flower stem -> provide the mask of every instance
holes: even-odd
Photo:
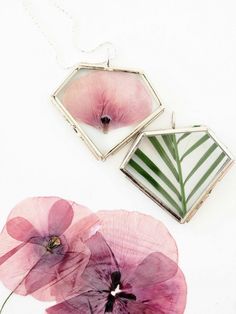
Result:
[[[0,309],[0,314],[2,314],[2,312],[6,304],[11,297],[14,293],[14,291],[12,291],[5,300],[2,305]]]

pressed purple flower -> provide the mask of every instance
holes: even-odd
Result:
[[[89,262],[82,276],[83,284],[79,286],[76,281],[76,275],[72,274],[74,286],[69,295],[64,295],[65,301],[47,309],[47,314],[102,314],[106,313],[125,314],[183,314],[186,301],[186,285],[184,276],[175,261],[161,252],[162,248],[159,241],[156,245],[161,250],[153,251],[154,243],[151,237],[153,230],[155,220],[150,217],[136,213],[130,213],[123,211],[118,211],[114,212],[101,212],[99,217],[103,216],[105,226],[102,226],[101,231],[95,235],[86,242],[90,250],[91,254]],[[131,244],[136,238],[137,232],[142,239],[142,231],[146,231],[144,237],[145,241]],[[106,231],[114,229],[116,236],[112,239],[110,234],[106,237]],[[167,232],[161,224],[159,230],[163,231],[159,235],[165,234],[165,240],[168,239]],[[150,223],[150,238],[148,238],[148,227],[144,229],[145,221]],[[138,244],[149,244],[149,254],[147,247],[143,246],[138,248]],[[121,230],[128,229],[130,225],[129,233],[123,234]],[[117,224],[112,224],[108,227],[108,220],[111,224],[111,215],[113,220]],[[141,227],[131,236],[133,229],[138,226]],[[164,251],[169,252],[166,248],[168,246],[165,242]],[[169,238],[171,245],[173,240],[169,234]],[[156,221],[156,227],[161,223]],[[143,257],[141,251],[145,252]],[[126,250],[127,255],[123,254]]]

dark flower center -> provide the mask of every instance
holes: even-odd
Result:
[[[105,115],[106,116],[102,116],[101,119],[101,123],[104,125],[108,125],[110,123],[111,119],[110,117]]]
[[[122,291],[121,277],[121,273],[118,271],[116,271],[111,274],[111,286],[109,292],[109,294],[107,298],[107,302],[105,306],[105,313],[109,313],[113,312],[113,310],[116,299],[119,299],[125,303],[127,303],[128,299],[130,302],[131,300],[135,301],[136,300],[136,296],[134,294],[126,293]]]
[[[49,240],[46,247],[47,251],[49,251],[51,254],[53,250],[57,248],[61,245],[61,241],[59,237],[57,236],[51,236]]]
[[[104,115],[102,116],[101,116],[100,120],[101,120],[103,132],[106,133],[108,132],[109,125],[111,121],[111,119],[108,115]]]

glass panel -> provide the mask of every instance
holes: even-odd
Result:
[[[102,154],[106,154],[115,146],[124,140],[138,125],[152,114],[156,110],[160,107],[160,103],[150,86],[143,75],[139,74],[122,71],[102,70],[84,68],[78,70],[72,78],[59,91],[56,96],[57,101],[66,109],[96,146]]]
[[[187,132],[185,133],[171,134],[143,137],[134,154],[127,164],[126,169],[137,182],[148,190],[152,195],[163,203],[174,213],[180,218],[183,218],[201,196],[216,176],[221,172],[225,165],[230,159],[223,150],[207,132]]]

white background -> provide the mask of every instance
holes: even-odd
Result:
[[[176,240],[179,248],[180,264],[188,282],[188,300],[185,314],[236,314],[236,167],[231,170],[189,224],[181,225],[176,222],[130,183],[118,169],[130,145],[103,163],[97,161],[50,102],[49,96],[70,72],[60,67],[55,59],[58,54],[66,66],[87,59],[74,50],[71,25],[52,8],[48,9],[49,1],[35,1],[39,7],[38,12],[45,30],[55,42],[57,54],[32,21],[19,0],[0,0],[0,146],[0,185],[1,189],[0,204],[0,224],[2,228],[10,210],[16,203],[29,196],[56,195],[84,204],[94,210],[122,208],[148,213],[164,222]],[[57,2],[72,12],[78,23],[76,40],[79,47],[89,49],[106,40],[112,41],[117,48],[117,57],[111,64],[118,66],[144,69],[168,110],[150,129],[170,126],[169,112],[175,109],[178,127],[207,123],[236,156],[235,128],[236,124],[236,37],[235,0],[124,0],[114,1],[68,0]],[[27,297],[13,296],[5,308],[5,314],[26,313],[43,313],[46,305]],[[1,303],[9,293],[4,287],[0,286]]]

